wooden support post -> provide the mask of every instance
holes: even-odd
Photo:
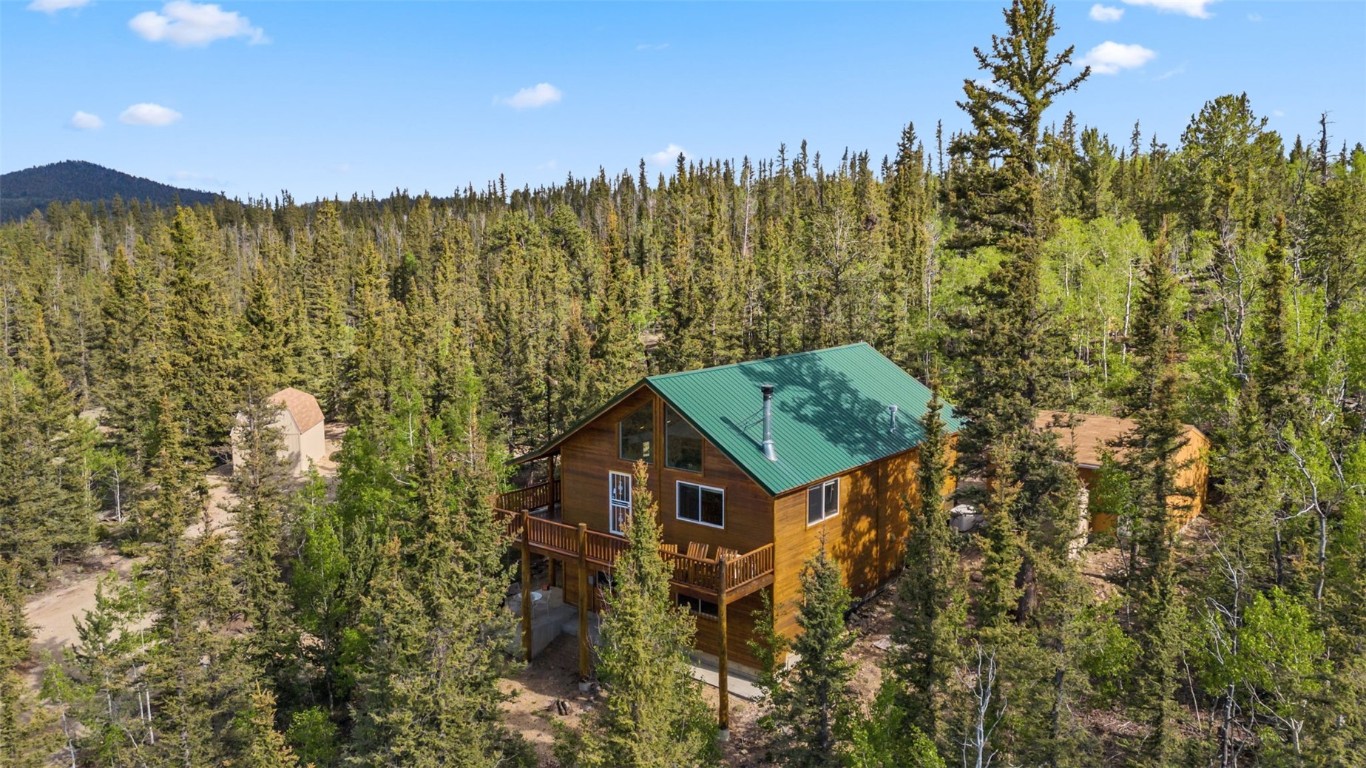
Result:
[[[727,612],[727,575],[729,556],[724,554],[718,558],[718,628],[719,634],[718,665],[718,725],[721,737],[724,741],[729,735],[728,653]]]
[[[531,556],[529,526],[529,512],[525,508],[520,511],[522,536],[521,565],[522,611],[522,641],[525,660],[530,662],[532,658],[533,641],[532,636],[532,595]]]
[[[578,560],[577,567],[578,612],[579,668],[580,685],[586,685],[590,676],[590,667],[588,617],[588,592],[587,535],[587,524],[582,522],[578,524],[577,533]]]

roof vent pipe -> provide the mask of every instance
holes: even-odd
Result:
[[[895,403],[888,406],[889,424],[889,432],[895,432],[897,428],[897,416],[899,408]]]
[[[761,389],[763,397],[763,437],[762,448],[765,458],[770,461],[777,461],[777,455],[772,433],[772,398],[775,387],[773,384],[762,384]]]

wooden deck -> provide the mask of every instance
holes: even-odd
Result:
[[[512,491],[499,497],[496,510],[508,524],[509,535],[520,546],[525,541],[533,553],[569,561],[583,560],[603,570],[611,570],[618,556],[627,548],[626,538],[552,520],[559,498],[559,483],[551,481]],[[771,543],[746,553],[715,559],[691,557],[668,547],[661,548],[660,554],[673,568],[672,584],[679,593],[718,603],[735,601],[772,584],[774,571],[774,548]],[[545,515],[531,514],[543,510]]]

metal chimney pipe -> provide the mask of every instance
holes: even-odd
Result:
[[[897,428],[897,416],[899,408],[895,403],[888,406],[889,422],[889,431],[894,433]]]
[[[772,398],[775,387],[773,384],[762,384],[761,389],[763,397],[763,440],[762,447],[765,458],[770,461],[777,461],[777,455],[772,433],[772,415],[771,410]]]

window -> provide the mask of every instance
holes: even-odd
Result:
[[[666,407],[666,467],[697,472],[702,471],[702,439],[699,433],[674,410]]]
[[[633,462],[641,459],[647,463],[652,463],[653,428],[654,424],[653,403],[647,403],[623,419],[618,423],[619,437],[619,458]]]
[[[631,515],[632,507],[632,475],[618,472],[609,472],[609,528],[612,533],[623,534],[625,526]]]
[[[702,616],[714,618],[718,617],[719,611],[718,604],[688,595],[682,594],[676,595],[676,604],[687,609],[693,613]]]
[[[815,524],[838,514],[839,502],[839,486],[838,477],[819,485],[813,486],[808,489],[808,525]]]
[[[724,527],[724,490],[680,481],[677,485],[677,496],[676,515],[678,519],[720,528]]]

